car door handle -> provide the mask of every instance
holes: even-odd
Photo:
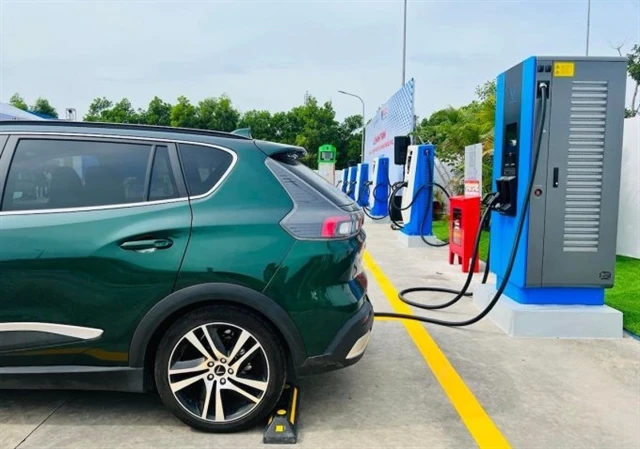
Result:
[[[147,240],[142,240],[128,241],[124,242],[119,246],[123,249],[128,250],[136,250],[163,249],[167,249],[171,247],[173,243],[170,239],[149,239]]]

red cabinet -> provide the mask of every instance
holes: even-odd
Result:
[[[475,239],[480,223],[480,212],[481,198],[478,196],[471,197],[459,196],[450,197],[449,244],[449,263],[453,265],[455,256],[458,258],[458,263],[462,265],[462,272],[468,273],[474,247]],[[474,273],[479,271],[479,256],[473,269]]]

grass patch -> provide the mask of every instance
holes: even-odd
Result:
[[[438,239],[445,241],[449,239],[449,220],[437,220],[439,221],[434,221],[432,225],[433,233]],[[483,232],[481,237],[480,246],[480,256],[481,260],[486,261],[487,257],[487,253],[489,244],[489,232]]]
[[[614,288],[605,290],[605,300],[606,304],[623,312],[624,328],[637,335],[640,335],[640,259],[636,259],[623,256],[617,256],[616,260],[615,283]]]
[[[606,304],[623,312],[624,328],[637,335],[640,335],[640,259],[636,259],[623,256],[617,256],[616,261],[615,286],[611,289],[605,289],[605,300]],[[449,225],[448,220],[433,221],[433,234],[440,240],[448,240],[449,236]],[[480,244],[480,255],[482,260],[486,261],[489,239],[489,232],[483,232]]]

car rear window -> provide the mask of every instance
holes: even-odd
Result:
[[[212,147],[199,145],[185,144],[180,144],[179,148],[189,192],[191,196],[203,195],[210,191],[220,180],[226,172],[233,161],[233,157],[229,152]]]
[[[276,158],[278,162],[314,188],[336,205],[341,206],[346,206],[355,203],[352,199],[317,173],[296,159],[291,157],[282,156]]]

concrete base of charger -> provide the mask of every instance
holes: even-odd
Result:
[[[622,313],[605,305],[599,306],[569,305],[538,305],[520,304],[503,294],[488,316],[498,327],[511,336],[516,337],[563,338],[623,338],[623,326]],[[496,285],[480,284],[474,287],[473,296],[473,304],[480,310],[484,310],[496,292]]]
[[[388,224],[390,223],[390,219],[388,215],[384,217],[380,218],[376,218],[374,219],[370,217],[365,215],[364,223],[367,224]]]
[[[405,247],[411,248],[426,247],[431,247],[423,241],[420,235],[408,235],[402,232],[403,231],[398,231],[398,241]],[[433,236],[425,236],[425,239],[435,244],[443,243],[440,240]]]

